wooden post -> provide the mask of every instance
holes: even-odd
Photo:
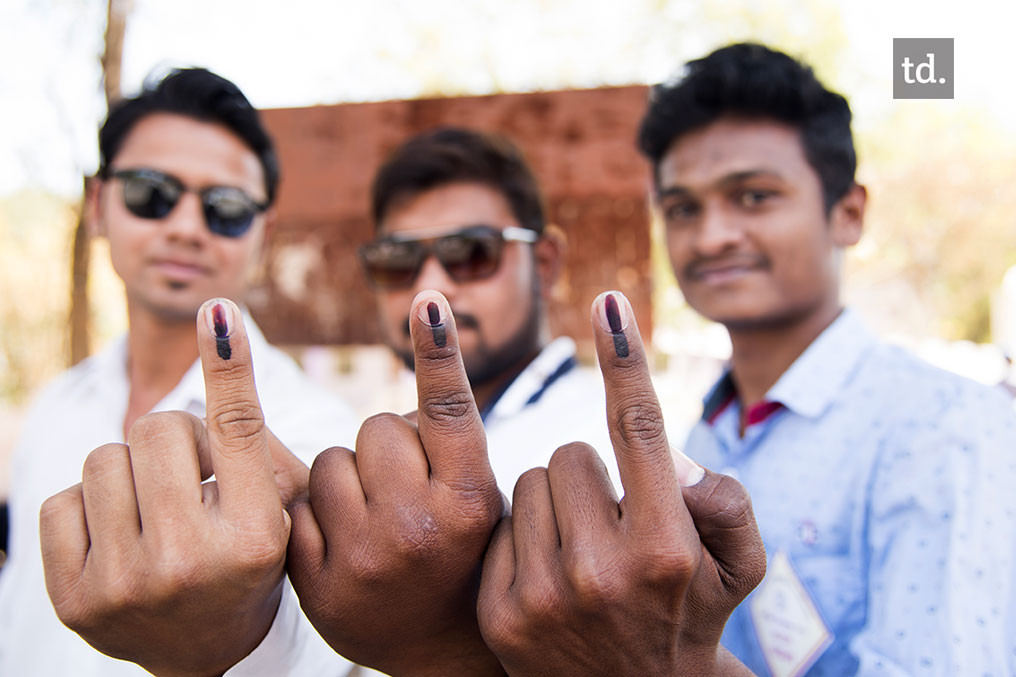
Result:
[[[88,285],[91,248],[87,220],[86,199],[90,177],[84,176],[83,181],[83,195],[77,223],[75,229],[72,255],[71,298],[69,318],[70,343],[70,365],[75,365],[91,353],[90,336],[90,312],[88,296]],[[104,51],[101,58],[104,91],[108,109],[121,98],[121,74],[123,45],[129,0],[108,0]]]

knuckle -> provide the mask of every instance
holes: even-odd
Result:
[[[275,519],[266,515],[266,519],[253,526],[247,525],[242,528],[238,527],[224,538],[231,544],[229,557],[241,571],[251,574],[268,570],[275,570],[285,559],[289,535],[280,511]],[[276,515],[274,508],[271,514]]]
[[[718,527],[725,529],[737,529],[754,524],[754,516],[750,496],[744,486],[730,476],[724,475],[716,475],[717,480],[703,501],[703,516]]]
[[[325,476],[330,476],[337,471],[345,461],[344,457],[352,455],[352,451],[346,448],[336,446],[323,450],[313,459],[310,472],[312,477],[316,474],[321,474]]]
[[[464,417],[471,413],[475,405],[470,392],[443,392],[421,395],[419,403],[419,413],[433,423],[439,425],[455,425]]]
[[[257,402],[246,399],[237,399],[217,408],[208,418],[208,426],[229,439],[244,441],[252,440],[261,434],[264,428],[264,417],[261,409]]]
[[[661,410],[658,405],[639,398],[621,404],[617,416],[618,426],[617,432],[621,437],[622,441],[629,446],[635,446],[658,445],[666,443],[666,433]]]
[[[566,563],[566,571],[572,589],[578,601],[587,607],[596,606],[601,602],[612,599],[618,594],[622,581],[622,577],[617,575],[616,567],[595,554],[589,553],[573,554]]]
[[[599,461],[597,453],[589,444],[582,442],[573,442],[559,447],[553,454],[548,464],[548,469],[551,474],[564,473],[570,473],[590,468]]]
[[[700,565],[701,553],[698,549],[686,550],[675,547],[670,549],[655,549],[643,555],[640,568],[642,580],[651,585],[668,588],[689,582],[695,574]]]
[[[396,514],[394,542],[396,550],[402,559],[415,560],[421,560],[426,559],[436,551],[440,544],[440,531],[437,520],[429,510],[415,505],[400,506]]]
[[[342,576],[350,581],[369,588],[388,583],[395,569],[391,564],[390,560],[385,559],[382,552],[370,546],[366,538],[355,547],[349,548],[338,555],[343,559]]]
[[[68,627],[77,632],[85,632],[97,623],[96,615],[89,606],[77,597],[65,594],[58,596],[51,593],[53,607],[59,619]]]
[[[515,610],[514,606],[508,602],[507,595],[502,595],[495,599],[482,598],[478,606],[477,618],[481,634],[485,642],[499,653],[514,653],[521,650],[525,645],[526,627],[521,617]]]
[[[184,423],[178,412],[159,412],[145,414],[136,420],[129,431],[129,439],[143,441],[162,437],[182,428]]]
[[[69,490],[65,490],[50,497],[44,500],[40,509],[40,524],[44,525],[53,523],[63,521],[69,513],[76,511],[80,511],[82,506],[80,495]]]
[[[518,596],[520,612],[530,625],[541,625],[559,617],[564,607],[563,600],[558,587],[548,578],[541,577],[522,587]]]
[[[86,458],[82,467],[82,478],[86,481],[99,479],[107,475],[112,469],[125,465],[129,465],[129,454],[126,446],[121,444],[105,444],[91,451]]]
[[[536,495],[544,493],[548,491],[549,483],[549,472],[547,468],[543,467],[534,467],[524,472],[517,480],[513,493],[513,504],[517,504],[531,501]]]
[[[393,413],[386,412],[373,415],[367,418],[361,425],[357,436],[356,447],[360,448],[373,444],[375,440],[388,438],[395,430],[404,429],[407,425],[407,421],[402,417]]]
[[[98,590],[99,607],[109,612],[117,612],[136,608],[142,597],[139,582],[128,567],[115,565],[104,567],[98,577],[98,583],[93,590]]]

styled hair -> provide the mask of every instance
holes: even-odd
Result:
[[[371,205],[375,228],[379,228],[388,211],[396,202],[437,187],[456,182],[473,182],[486,185],[503,194],[520,226],[541,233],[544,227],[544,209],[537,181],[519,149],[506,137],[458,127],[443,127],[415,136],[396,149],[386,160],[378,171],[372,184]]]
[[[100,165],[98,175],[107,179],[110,166],[132,128],[144,117],[156,113],[170,113],[224,126],[242,140],[258,158],[263,169],[268,204],[274,202],[279,178],[279,165],[272,141],[264,127],[257,111],[234,83],[203,68],[175,69],[159,81],[146,80],[140,94],[132,98],[124,99],[112,106],[99,132]]]
[[[819,177],[827,212],[853,186],[856,167],[856,155],[850,127],[851,113],[847,99],[825,88],[809,67],[784,53],[753,43],[740,43],[721,48],[702,58],[689,62],[679,79],[653,87],[647,111],[641,123],[638,135],[638,146],[652,163],[654,176],[657,181],[659,164],[678,138],[725,117],[768,119],[789,125],[798,130],[806,159]]]

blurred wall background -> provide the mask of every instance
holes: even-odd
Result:
[[[628,0],[624,3],[589,0],[519,0],[515,2],[432,0],[326,1],[200,0],[135,0],[125,5],[122,88],[131,94],[147,74],[174,65],[204,65],[236,81],[259,108],[284,109],[362,102],[645,85],[667,78],[685,61],[731,41],[753,38],[783,49],[813,64],[821,78],[851,99],[860,159],[859,178],[870,190],[866,237],[848,256],[846,298],[881,332],[939,364],[990,383],[1006,376],[1002,351],[1016,348],[1016,272],[1002,278],[1016,263],[1016,92],[1007,83],[1007,62],[999,61],[1016,9],[980,0],[965,3],[792,0]],[[5,0],[0,12],[0,248],[0,495],[4,494],[6,462],[24,407],[40,386],[67,366],[72,243],[83,177],[96,169],[95,131],[105,111],[100,64],[107,13],[107,0]],[[684,305],[659,244],[659,229],[649,225],[656,242],[641,254],[649,259],[629,284],[644,290],[652,310],[655,364],[662,397],[675,417],[693,419],[699,399],[729,349],[722,329],[705,323]],[[341,391],[375,393],[355,399],[363,413],[412,404],[394,361],[378,346],[300,345],[290,349],[316,377]],[[955,37],[956,97],[948,101],[892,100],[892,41],[894,37]],[[90,243],[89,308],[91,349],[95,351],[125,326],[122,293],[101,241]],[[541,146],[530,143],[526,151],[537,160]],[[652,224],[641,201],[639,219]],[[339,159],[360,168],[357,156]]]

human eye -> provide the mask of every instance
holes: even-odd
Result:
[[[735,201],[739,206],[750,209],[760,207],[776,195],[775,191],[757,188],[746,188],[738,191],[735,195]]]
[[[662,204],[662,212],[665,222],[670,223],[679,223],[688,221],[695,217],[699,212],[699,205],[691,200],[671,200]]]

